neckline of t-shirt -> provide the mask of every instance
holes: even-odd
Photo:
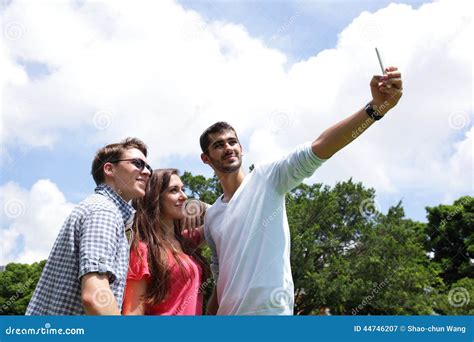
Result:
[[[220,195],[222,196],[219,196],[218,200],[221,205],[227,205],[232,202],[232,200],[238,196],[242,190],[244,186],[250,177],[249,176],[253,173],[253,169],[249,174],[245,175],[244,179],[237,190],[236,191],[228,202],[223,202],[224,194]]]
[[[219,195],[219,201],[221,205],[227,205],[232,199],[227,202],[225,202],[223,201],[224,195],[223,193],[220,197]]]

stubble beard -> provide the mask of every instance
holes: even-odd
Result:
[[[241,155],[237,156],[238,162],[237,164],[226,166],[224,166],[222,161],[210,158],[212,164],[217,171],[228,174],[231,173],[235,172],[239,170],[242,164],[242,160]]]

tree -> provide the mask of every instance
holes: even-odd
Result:
[[[441,265],[443,269],[441,275],[446,284],[450,285],[463,278],[474,278],[474,266],[472,262],[474,259],[474,198],[469,196],[464,196],[455,201],[452,205],[439,205],[435,207],[427,207],[428,217],[428,223],[426,232],[428,236],[426,243],[427,249],[433,253],[433,260]]]
[[[11,263],[7,265],[4,271],[0,273],[0,314],[5,315],[23,315],[26,311],[28,305],[45,264],[46,264],[46,260],[31,265],[15,263]]]
[[[405,218],[402,202],[392,207],[384,214],[376,210],[375,191],[350,181],[337,183],[333,188],[319,184],[310,185],[302,184],[286,195],[286,209],[291,232],[291,262],[295,288],[295,314],[319,314],[321,310],[328,307],[333,314],[427,314],[474,315],[474,284],[472,263],[474,250],[474,199],[468,196],[462,197],[452,204],[428,208],[428,225]],[[46,261],[30,265],[8,264],[4,272],[0,273],[0,314],[24,314],[27,306]],[[223,193],[217,177],[208,178],[186,172],[181,176],[190,196],[211,204]],[[206,304],[212,289],[210,281],[206,281],[201,288]],[[203,255],[210,261],[210,249],[204,246]]]
[[[427,314],[432,313],[436,288],[442,282],[437,276],[438,270],[431,264],[423,247],[424,237],[424,225],[405,219],[401,203],[390,209],[387,215],[375,211],[375,191],[349,181],[337,184],[333,189],[317,184],[310,186],[303,184],[294,189],[287,197],[287,208],[292,240],[291,260],[296,292],[295,309],[296,314],[318,314],[321,307],[329,307],[332,313],[341,314]]]
[[[436,303],[436,311],[441,314],[446,315],[474,315],[474,279],[470,278],[463,278],[458,281],[448,286],[438,295]]]
[[[194,176],[189,172],[185,171],[181,178],[183,183],[190,193],[190,197],[199,199],[204,202],[211,204],[223,193],[222,188],[217,177],[215,175],[211,178],[206,179],[204,176],[200,175]]]

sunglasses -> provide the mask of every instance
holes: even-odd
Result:
[[[108,161],[111,163],[115,163],[123,161],[128,161],[138,169],[141,171],[143,171],[145,167],[150,172],[150,176],[153,172],[153,168],[152,170],[151,166],[141,159],[137,158],[133,158],[135,159],[124,159]]]

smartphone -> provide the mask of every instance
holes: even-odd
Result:
[[[375,48],[376,54],[381,68],[382,74],[385,74],[385,68],[384,68],[380,54],[376,46]]]

